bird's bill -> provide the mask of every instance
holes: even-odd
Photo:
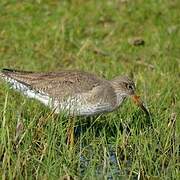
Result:
[[[140,96],[134,95],[130,96],[132,97],[133,102],[137,105],[144,111],[146,115],[150,116],[150,114],[148,110],[145,106],[143,101],[141,100]]]

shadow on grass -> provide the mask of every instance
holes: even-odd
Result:
[[[109,137],[116,137],[119,132],[122,134],[124,132],[125,132],[130,135],[131,133],[131,128],[136,129],[136,133],[138,134],[140,130],[141,131],[146,130],[153,127],[153,117],[152,115],[148,116],[142,114],[142,112],[138,111],[136,111],[131,115],[130,120],[131,121],[126,122],[122,122],[121,117],[116,117],[116,121],[110,120],[105,116],[100,117],[100,118],[101,119],[97,120],[98,117],[86,117],[85,119],[81,118],[76,122],[75,133],[75,137],[78,139],[79,136],[89,130],[92,129],[95,137],[99,137],[102,133],[102,130],[105,131],[106,136]],[[118,118],[119,120],[119,121],[117,120]]]

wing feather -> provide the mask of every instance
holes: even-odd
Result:
[[[40,91],[45,93],[52,97],[61,98],[65,96],[69,96],[80,93],[85,93],[92,90],[95,87],[100,86],[105,83],[108,83],[105,79],[97,77],[98,76],[89,73],[78,71],[64,71],[58,72],[38,73],[34,72],[20,71],[8,69],[3,69],[1,73],[1,77],[6,78],[11,78],[23,84],[24,85],[37,91]]]

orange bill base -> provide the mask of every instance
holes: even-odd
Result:
[[[141,100],[140,96],[134,95],[133,94],[132,99],[134,102],[136,104],[144,111],[147,116],[150,116],[150,114],[148,110],[144,105],[143,101]]]

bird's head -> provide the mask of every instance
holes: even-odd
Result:
[[[118,76],[111,80],[112,85],[117,95],[118,94],[119,94],[125,97],[127,96],[131,96],[135,94],[135,85],[134,81],[129,78],[126,76]]]
[[[135,84],[133,80],[126,76],[118,76],[111,80],[112,87],[113,85],[114,90],[118,97],[124,97],[122,98],[130,97],[131,97],[131,98],[135,104],[139,106],[148,116],[149,114],[149,112],[144,105],[143,101],[141,100],[140,96],[137,96],[135,92],[136,90]]]

